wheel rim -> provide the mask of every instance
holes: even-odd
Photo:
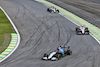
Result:
[[[48,57],[48,54],[45,54],[44,57]]]
[[[58,59],[60,59],[60,53],[58,56]]]
[[[70,54],[71,56],[72,52],[70,49]]]

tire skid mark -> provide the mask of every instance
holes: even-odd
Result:
[[[28,46],[29,39],[30,41],[32,37],[37,33],[40,28],[41,30],[42,25],[45,25],[47,29],[41,33],[40,34],[40,35],[44,32],[49,29],[53,26],[55,25],[55,24],[50,27],[47,26],[46,23],[38,19],[41,23],[42,22],[43,23],[38,26],[36,27],[38,28],[36,28],[32,31],[36,30],[30,37],[26,43],[25,42],[25,46],[27,44]]]
[[[94,51],[94,50],[92,51],[93,46],[88,49],[89,46],[91,46],[91,44],[88,45],[87,43],[82,45],[81,43],[81,45],[76,43],[77,44],[71,44],[71,48],[73,46],[75,46],[73,47],[78,46],[79,51],[78,51],[71,56],[66,56],[68,57],[63,58],[60,60],[56,62],[49,62],[51,63],[48,62],[50,61],[46,62],[44,60],[44,62],[40,60],[40,58],[44,52],[50,52],[51,49],[52,51],[54,47],[58,46],[58,42],[62,40],[63,39],[60,39],[64,37],[61,37],[63,33],[64,34],[66,35],[65,39],[66,37],[66,41],[64,41],[60,42],[65,44],[63,45],[70,45],[70,41],[71,42],[73,38],[71,38],[77,35],[73,35],[73,30],[70,28],[66,29],[68,28],[65,26],[57,20],[53,20],[56,22],[53,23],[49,21],[52,21],[54,17],[56,17],[54,14],[53,17],[50,13],[50,16],[46,17],[45,16],[41,17],[36,17],[36,15],[33,16],[36,18],[41,18],[37,20],[42,23],[38,25],[39,24],[35,24],[35,19],[33,25],[34,26],[36,26],[34,30],[31,29],[31,34],[29,36],[29,38],[28,38],[26,43],[25,46],[27,49],[24,49],[24,47],[24,46],[20,48],[23,48],[23,50],[24,50],[26,51],[21,51],[23,52],[19,53],[19,55],[16,55],[16,59],[13,59],[6,61],[5,65],[6,64],[7,64],[6,67],[10,64],[8,63],[12,63],[16,64],[17,62],[21,62],[23,63],[28,61],[29,62],[33,61],[31,62],[38,67],[39,63],[40,65],[40,66],[44,67],[48,67],[48,65],[52,67],[60,66],[63,65],[63,67],[76,67],[80,64],[84,62],[89,56],[90,56],[92,55],[88,55],[89,50],[90,52],[90,53]],[[36,36],[37,38],[35,40],[31,40]],[[83,48],[86,50],[84,51],[80,50]],[[84,41],[86,40],[82,40],[82,43],[86,42]],[[56,63],[59,63],[60,61],[61,63],[56,65]],[[54,37],[54,39],[49,39],[53,37]],[[44,51],[40,51],[41,48]],[[97,57],[95,53],[95,59]],[[45,46],[48,46],[46,49]],[[94,57],[93,53],[92,56],[93,54],[92,59],[93,59],[93,55]],[[30,19],[29,17],[31,16],[29,16],[28,19]],[[91,58],[89,59],[88,60],[91,60]],[[64,33],[62,32],[63,30],[64,32]],[[55,34],[56,36],[53,35]],[[32,42],[33,44],[30,43]],[[54,43],[55,45],[52,44]],[[41,54],[36,54],[39,53]],[[45,63],[50,63],[47,64]],[[80,39],[79,41],[81,41]],[[47,49],[48,47],[48,51]],[[74,49],[76,49],[75,47]],[[85,55],[86,53],[86,57]],[[49,20],[50,19],[52,20]],[[61,27],[63,28],[60,28]],[[44,47],[41,47],[42,46]],[[88,52],[85,52],[86,51]],[[25,52],[27,53],[24,53]],[[84,59],[81,59],[82,58]],[[95,66],[95,63],[94,64]]]
[[[69,34],[69,37],[67,37],[67,41],[65,42],[64,46],[68,44],[71,39],[72,35],[71,33],[67,31],[67,29],[63,26],[65,30],[66,33]],[[70,29],[71,31],[71,28]]]
[[[24,10],[23,15],[23,17],[26,13],[26,9],[25,6],[21,3],[17,1],[13,1],[16,5],[18,8],[18,11],[16,16],[14,17],[17,18],[18,14],[19,14],[21,9],[19,8],[22,7],[23,7],[23,12]],[[16,3],[17,3],[18,4],[16,4]]]
[[[16,8],[16,13],[15,18],[18,18],[16,17],[19,13],[19,8],[17,4],[13,1],[9,0],[11,1],[6,1],[8,2],[15,5],[17,9]]]
[[[49,29],[56,25],[56,22],[55,24],[48,28],[42,32],[41,31],[40,36],[37,40],[35,44],[37,44],[35,46],[31,47],[33,49],[31,49],[29,54],[27,54],[27,56],[20,58],[14,61],[12,60],[14,59],[12,59],[5,63],[9,63],[7,64],[12,63],[13,63],[23,59],[28,59],[25,57],[29,57],[33,55],[35,53],[33,52],[36,48],[37,47],[40,45],[38,44],[45,32]],[[40,27],[44,24],[40,24],[42,25],[39,25],[37,29],[33,34],[27,42],[26,44],[29,44],[27,43],[31,40],[32,36],[33,38],[35,34],[39,29],[39,27]],[[17,54],[17,59],[19,55],[20,57],[22,54],[22,53],[18,55]],[[52,49],[51,47],[50,51]],[[28,49],[27,51],[29,51]],[[23,46],[23,48],[24,48],[24,47]]]
[[[35,53],[33,51],[39,46],[39,42],[44,34],[48,29],[46,30],[41,33],[40,32],[40,36],[37,40],[35,44],[36,44],[35,48],[31,50],[33,53],[31,53],[27,56],[31,56]],[[55,25],[54,23],[54,25],[49,28],[49,29]]]
[[[80,48],[81,51],[79,51],[79,53],[76,54],[77,59],[74,62],[76,61],[77,62],[78,61],[78,57],[83,58],[83,57],[80,56],[84,56],[84,59],[81,59],[81,62],[80,61],[77,63],[75,64],[75,67],[77,67],[79,64],[83,63],[86,60],[87,55],[83,55],[88,53],[86,53],[88,50],[87,51],[88,47],[85,47],[86,45],[89,45],[87,43],[81,46],[81,45],[78,45],[78,46]],[[80,41],[82,40],[82,43],[86,42],[84,40],[81,39]],[[83,52],[83,50],[81,50],[83,48],[86,50],[86,52],[85,51]],[[72,61],[75,59],[74,57]],[[79,56],[77,57],[77,55]],[[82,53],[84,53],[82,54]],[[93,55],[93,56],[95,56]],[[80,63],[78,64],[78,63]],[[68,32],[68,31],[67,31]],[[93,52],[93,51],[92,51]],[[82,53],[81,52],[82,52]],[[75,55],[74,55],[75,56]],[[70,64],[71,65],[71,64]],[[70,67],[71,67],[71,66]]]
[[[56,20],[56,22],[58,29],[58,43],[60,40],[60,29],[59,24]]]
[[[17,1],[13,0],[15,1],[6,1],[13,4],[17,7],[16,10],[17,8],[16,12],[17,11],[15,16],[15,20],[19,14],[21,9],[18,7],[21,7],[22,6],[24,10],[23,16],[24,15],[26,11],[24,5],[23,5]]]

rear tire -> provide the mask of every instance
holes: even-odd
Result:
[[[59,13],[59,10],[56,10],[57,13]]]
[[[88,35],[89,35],[89,31],[86,31],[85,34]]]
[[[46,53],[45,52],[44,57],[48,57],[48,54]]]
[[[76,31],[80,30],[79,29],[79,27],[76,27]]]
[[[58,61],[61,57],[61,54],[57,54],[56,57]]]
[[[77,35],[82,35],[82,32],[81,31],[77,31]]]
[[[49,11],[49,8],[46,10]]]
[[[68,52],[67,55],[72,55],[72,51],[70,50],[66,51]]]
[[[69,55],[72,55],[72,52],[71,49]]]

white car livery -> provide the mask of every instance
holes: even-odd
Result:
[[[89,35],[89,32],[88,27],[86,27],[83,25],[76,27],[76,33],[79,35]]]
[[[55,8],[52,6],[48,8],[47,7],[47,11],[51,13],[59,13],[59,10]]]

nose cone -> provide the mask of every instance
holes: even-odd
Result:
[[[83,27],[79,28],[81,29],[83,35],[85,32],[85,28]]]

